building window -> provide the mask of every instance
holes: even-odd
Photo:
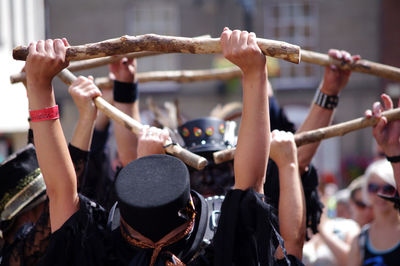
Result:
[[[318,43],[318,3],[314,0],[275,0],[264,3],[264,34],[265,38],[279,40],[298,45],[303,49],[312,50],[316,50]],[[304,88],[314,88],[318,85],[319,67],[306,63],[301,63],[297,65],[280,60],[279,62],[280,70],[278,77],[272,79],[273,86],[277,89]]]
[[[151,33],[172,36],[180,36],[180,19],[178,5],[174,2],[168,1],[157,1],[155,7],[155,2],[151,1],[144,1],[142,2],[136,3],[130,8],[128,8],[126,18],[127,31],[129,35],[139,35]],[[164,55],[148,57],[139,59],[138,64],[138,69],[142,72],[146,71],[169,70],[175,70],[179,69],[179,54],[166,54]],[[175,90],[178,88],[178,84],[165,82],[153,83],[149,84],[143,84],[141,87],[141,91],[154,92]]]

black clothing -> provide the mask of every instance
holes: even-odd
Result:
[[[289,121],[284,111],[279,105],[277,101],[274,96],[270,96],[272,97],[269,97],[269,102],[270,122],[270,127],[271,131],[275,130],[276,129],[284,131],[288,131],[293,133],[296,131],[295,126],[292,122]]]
[[[318,185],[318,177],[317,172],[314,166],[310,165],[308,171],[304,173],[301,177],[302,184],[305,196],[306,210],[306,225],[311,229],[314,234],[318,232],[317,228],[320,221],[320,217],[322,213],[323,204],[320,201],[317,189]],[[268,164],[266,181],[264,185],[264,192],[267,199],[270,204],[277,210],[279,206],[279,197],[280,193],[279,186],[279,170],[276,164],[271,160],[269,160]]]
[[[203,245],[189,261],[183,261],[189,265],[272,265],[274,250],[271,249],[270,241],[273,237],[274,231],[271,227],[271,217],[270,206],[263,201],[258,194],[251,190],[244,191],[234,190],[228,193],[222,207],[219,225],[214,243],[209,246]],[[120,227],[111,232],[106,226],[107,222],[107,213],[102,207],[80,195],[80,209],[67,220],[61,228],[52,234],[48,250],[39,265],[149,265],[152,249],[140,249],[132,246],[125,241],[120,232]],[[155,265],[162,266],[167,260],[171,261],[171,255],[167,252],[162,252],[157,259]],[[184,243],[178,242],[175,247],[168,247],[168,251],[172,252],[180,258],[185,255],[178,253]]]
[[[3,257],[0,265],[36,265],[45,252],[50,238],[51,229],[49,215],[48,200],[46,200],[43,207],[43,211],[37,222],[35,224],[31,223],[26,223],[19,229],[14,238],[14,242],[10,244],[6,244],[1,252],[4,257]]]
[[[399,265],[400,259],[400,241],[392,248],[388,250],[384,251],[380,251],[374,250],[369,239],[369,236],[368,231],[370,230],[366,230],[362,232],[365,234],[366,239],[366,243],[364,247],[364,256],[362,265],[368,266],[369,265],[373,266],[371,265],[381,266],[379,265],[392,266]]]
[[[306,225],[311,229],[314,234],[318,232],[317,228],[320,221],[320,217],[322,213],[323,204],[321,203],[317,189],[319,183],[317,171],[314,166],[310,165],[308,171],[301,176],[302,184],[304,191],[306,207]],[[295,125],[289,121],[283,109],[279,105],[274,96],[270,96],[269,99],[270,123],[271,131],[275,129],[296,133]],[[276,209],[278,209],[279,199],[279,170],[275,163],[269,159],[267,171],[267,178],[264,187],[265,195],[271,204]]]
[[[36,223],[26,223],[19,229],[12,243],[5,243],[5,244],[1,252],[1,265],[36,265],[45,252],[49,242],[51,230],[49,215],[49,208],[48,199],[46,199],[43,207],[43,211]],[[88,157],[88,152],[79,149],[70,144],[68,147],[73,162],[79,186],[82,182]]]
[[[88,151],[84,151],[70,144],[69,143],[68,147],[75,170],[77,176],[78,188],[81,189],[86,170],[86,168],[89,156],[89,152]]]
[[[109,134],[109,125],[104,131],[94,130],[86,172],[82,184],[81,193],[99,204],[108,210],[112,207],[112,205],[116,200],[113,190],[114,177],[116,176],[116,171],[112,170],[110,151],[108,144]]]

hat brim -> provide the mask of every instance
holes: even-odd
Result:
[[[40,172],[37,177],[33,178],[35,179],[27,185],[20,191],[9,200],[1,213],[0,220],[3,221],[9,220],[17,215],[34,200],[40,196],[46,190],[46,186],[43,177]]]
[[[208,214],[208,206],[203,196],[197,192],[191,189],[191,193],[195,206],[196,214],[196,218],[195,226],[187,244],[187,248],[183,251],[182,261],[187,264],[194,255],[198,249],[204,238],[207,226]]]
[[[209,145],[205,144],[206,145],[199,145],[192,147],[188,147],[188,150],[194,153],[207,152],[214,152],[223,150],[228,149],[228,147],[224,145],[210,144]]]

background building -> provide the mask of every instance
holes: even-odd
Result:
[[[24,22],[28,27],[25,32],[42,29],[41,22],[46,21],[46,38],[67,37],[71,44],[75,45],[99,41],[124,35],[138,35],[148,33],[193,37],[205,34],[218,37],[225,26],[235,29],[245,29],[253,31],[260,37],[281,40],[300,45],[302,48],[326,53],[329,48],[343,49],[367,59],[400,67],[400,36],[397,32],[400,24],[400,19],[397,15],[400,10],[400,2],[393,0],[355,0],[351,1],[291,0],[151,0],[144,1],[134,0],[90,0],[80,1],[44,0],[44,6],[41,0],[2,0],[2,27],[11,27],[4,25],[4,2],[17,3],[35,8],[26,8],[26,18],[31,18],[33,10],[38,10],[35,15],[43,15],[38,23]],[[189,118],[207,116],[215,105],[241,99],[240,86],[230,85],[222,90],[219,82],[203,82],[188,84],[164,83],[148,83],[141,86],[141,107],[147,108],[145,99],[151,95],[160,105],[166,100],[171,101],[178,97],[183,113]],[[304,118],[323,74],[323,68],[305,63],[295,65],[280,61],[273,61],[279,66],[274,70],[280,75],[271,78],[276,97],[296,124],[300,124]],[[374,155],[374,145],[370,129],[364,129],[346,136],[325,141],[316,157],[316,163],[322,173],[335,175],[345,179],[358,174],[367,161]],[[369,75],[353,73],[350,82],[341,95],[334,122],[341,122],[362,116],[364,112],[385,90],[398,97],[400,89],[398,84]],[[202,69],[213,67],[216,63],[216,55],[170,54],[138,60],[139,72],[153,70]],[[55,85],[58,91],[57,96],[62,109],[62,123],[69,140],[77,117],[77,112],[66,90],[66,86],[57,81]],[[3,75],[1,80],[2,102],[5,89],[9,93],[17,89],[7,83],[8,76]],[[44,36],[39,34],[16,39],[6,49],[19,44],[26,45],[31,38]],[[86,75],[107,76],[107,68],[103,67],[80,73]],[[7,65],[2,61],[2,68],[12,68],[13,72],[20,70],[7,57]],[[0,125],[9,124],[0,114]],[[13,30],[22,22],[16,18]],[[26,100],[20,95],[21,102]]]

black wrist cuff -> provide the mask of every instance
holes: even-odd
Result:
[[[137,99],[138,98],[138,94],[137,83],[131,83],[121,82],[114,80],[113,97],[115,102],[126,103],[134,103]]]
[[[326,94],[325,94],[318,89],[315,95],[314,99],[314,103],[318,105],[323,108],[328,109],[333,109],[337,107],[339,101],[339,97],[335,95],[336,96],[330,96]]]
[[[400,162],[400,155],[398,156],[386,156],[387,160],[392,163],[395,163]]]

